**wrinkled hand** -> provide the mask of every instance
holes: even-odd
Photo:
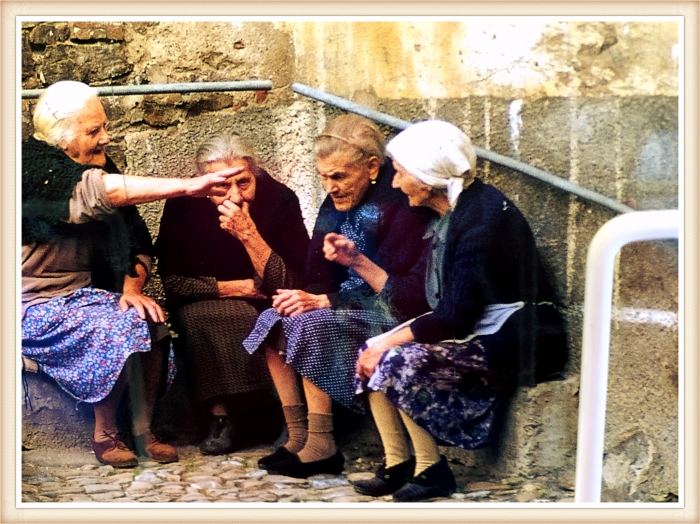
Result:
[[[336,262],[345,266],[352,266],[362,254],[357,248],[354,242],[343,235],[335,233],[329,233],[324,237],[323,251],[325,258],[330,261]]]
[[[369,379],[376,368],[382,357],[393,345],[386,342],[386,339],[378,342],[369,347],[359,355],[356,365],[356,374],[362,379]]]
[[[221,281],[217,282],[219,292],[219,296],[223,298],[228,297],[237,297],[263,299],[268,297],[261,293],[255,286],[253,279],[242,279],[244,280]]]
[[[331,307],[327,295],[314,295],[301,290],[278,289],[277,294],[273,296],[273,300],[272,305],[280,315],[293,317],[309,311]]]
[[[122,295],[119,301],[122,312],[126,312],[131,307],[135,308],[141,319],[146,320],[146,312],[154,322],[165,322],[165,314],[162,308],[155,300],[140,293],[129,291],[125,291]]]
[[[240,206],[227,199],[217,208],[220,214],[219,218],[220,222],[220,227],[240,240],[243,241],[257,232],[257,228],[250,215],[249,210],[249,203],[245,201]]]
[[[231,168],[200,176],[194,176],[186,181],[186,192],[187,196],[197,197],[220,196],[226,196],[228,189],[224,184],[230,177],[239,173],[245,169],[244,167],[238,167],[236,168]]]

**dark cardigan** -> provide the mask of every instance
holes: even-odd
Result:
[[[325,198],[319,211],[310,243],[306,269],[307,292],[318,294],[327,294],[333,309],[369,309],[377,306],[375,299],[388,303],[392,313],[399,320],[411,318],[429,310],[423,291],[424,283],[425,261],[421,256],[425,243],[422,237],[430,220],[436,216],[431,210],[409,207],[407,197],[399,190],[390,186],[395,171],[388,160],[381,166],[376,184],[370,185],[359,204],[347,212],[337,212],[330,197]],[[365,228],[367,244],[364,254],[388,273],[389,277],[382,292],[377,296],[367,283],[356,289],[340,291],[340,284],[348,278],[348,267],[324,259],[322,248],[325,235],[330,232],[339,232],[341,224],[348,214],[352,215],[363,207],[367,211],[368,205],[376,219]],[[395,280],[401,282],[400,286],[393,285]]]
[[[244,246],[236,237],[220,228],[218,209],[206,198],[178,197],[166,201],[161,222],[159,235],[155,245],[159,265],[158,272],[164,279],[172,275],[189,278],[209,277],[218,281],[246,279],[254,279],[256,275],[252,262]],[[295,277],[293,282],[300,283],[309,242],[308,234],[303,221],[298,199],[292,190],[274,179],[262,169],[256,180],[256,196],[250,207],[250,215],[263,239]],[[176,306],[188,298],[166,285],[166,295],[170,306]],[[264,289],[265,294],[275,294],[275,289]]]
[[[533,234],[525,218],[513,203],[494,187],[476,179],[460,195],[448,228],[443,266],[445,290],[434,311],[415,320],[410,327],[417,342],[430,343],[451,339],[463,339],[472,332],[473,326],[487,305],[512,303],[522,301],[531,305],[544,302],[553,303],[554,297],[538,254]],[[518,324],[521,354],[520,367],[527,365],[528,357],[524,354],[523,342],[538,339],[537,368],[538,378],[561,369],[566,357],[566,341],[562,319],[553,307],[531,309],[532,315],[523,322],[521,314]]]

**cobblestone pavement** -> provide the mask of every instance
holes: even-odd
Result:
[[[306,502],[353,503],[391,502],[391,496],[375,498],[360,495],[354,491],[351,483],[355,480],[371,478],[379,463],[362,457],[347,459],[343,475],[318,475],[305,480],[270,474],[257,468],[257,460],[273,450],[269,445],[252,448],[221,456],[202,456],[196,446],[178,446],[180,462],[162,465],[154,462],[141,462],[137,468],[121,469],[100,465],[91,452],[59,450],[35,450],[23,452],[22,481],[22,502],[103,502],[124,503],[129,502],[264,503],[302,503]],[[466,481],[459,475],[459,464],[452,464],[457,477],[459,490],[449,498],[431,499],[437,502],[573,502],[573,492],[559,486],[548,485],[546,479],[509,478],[485,481]]]

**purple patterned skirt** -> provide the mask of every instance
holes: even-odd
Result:
[[[37,362],[41,370],[53,378],[65,391],[78,400],[91,403],[97,402],[105,398],[113,388],[129,356],[136,352],[146,352],[151,350],[151,340],[148,323],[140,318],[135,309],[131,308],[125,312],[121,311],[119,303],[120,295],[99,289],[87,287],[78,290],[67,296],[55,298],[47,302],[31,306],[27,310],[22,321],[22,354]]]
[[[365,392],[382,391],[396,408],[404,412],[443,444],[458,446],[464,449],[473,450],[487,445],[495,425],[497,409],[503,397],[499,392],[502,379],[490,371],[487,362],[487,350],[484,343],[490,337],[485,337],[483,342],[477,338],[462,343],[444,342],[433,344],[408,343],[391,349],[383,355],[373,374],[367,382],[355,376],[355,393],[359,395]],[[360,353],[367,347],[363,346]]]

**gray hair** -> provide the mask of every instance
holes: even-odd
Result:
[[[257,154],[251,142],[243,137],[235,133],[222,133],[210,137],[203,142],[198,148],[195,155],[195,162],[198,173],[202,174],[208,164],[216,162],[230,162],[237,159],[245,159],[248,163],[250,168],[257,177],[259,173],[258,160]]]
[[[376,124],[364,117],[354,114],[344,114],[330,121],[316,139],[314,146],[314,152],[317,158],[326,158],[335,153],[339,152],[348,154],[350,158],[350,163],[358,165],[363,164],[371,158],[378,157],[380,164],[384,162],[386,155],[384,137]]]
[[[48,87],[39,99],[33,115],[34,137],[53,146],[59,146],[71,142],[75,137],[75,123],[77,117],[91,99],[98,96],[95,89],[83,83],[74,81],[60,81]]]

